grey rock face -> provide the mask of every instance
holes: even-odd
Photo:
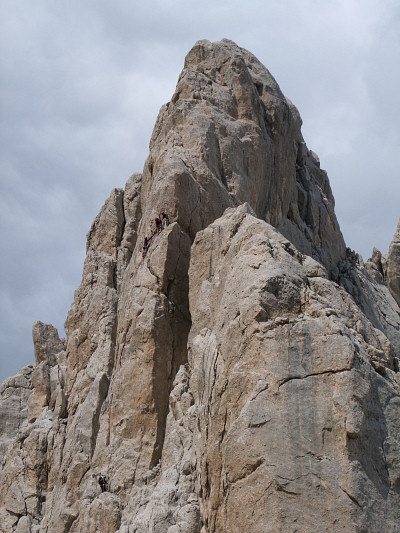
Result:
[[[40,321],[36,321],[33,326],[32,333],[36,365],[46,362],[50,366],[57,364],[57,355],[65,349],[65,342],[59,338],[57,330],[51,325],[44,324]]]
[[[12,446],[14,440],[26,419],[28,411],[28,404],[32,391],[32,385],[31,378],[34,367],[30,365],[21,369],[17,375],[6,379],[2,384],[0,390],[1,395],[0,400],[0,462],[4,461],[7,450]]]
[[[391,243],[387,260],[387,284],[390,291],[392,295],[400,307],[400,219],[396,232]]]
[[[200,40],[188,54],[172,100],[161,109],[150,144],[151,152],[144,171],[146,185],[144,195],[154,207],[160,208],[163,202],[177,207],[174,213],[183,229],[192,237],[223,213],[226,208],[248,202],[258,216],[276,226],[303,252],[312,255],[334,273],[336,264],[345,256],[344,242],[334,214],[334,202],[326,173],[320,169],[316,156],[308,151],[300,131],[301,121],[298,111],[289,100],[285,98],[271,74],[253,55],[227,40],[215,43]],[[148,187],[154,184],[156,194],[152,195]]]
[[[399,399],[400,315],[396,298],[396,246],[392,246],[387,259],[377,251],[365,266],[346,249],[334,212],[334,202],[327,177],[316,154],[308,149],[300,133],[301,120],[295,107],[283,95],[270,73],[248,52],[225,40],[215,43],[200,40],[188,54],[172,100],[161,109],[150,143],[150,153],[142,174],[133,174],[123,190],[114,188],[89,231],[82,278],[65,324],[68,339],[62,341],[53,327],[36,322],[33,331],[36,364],[4,382],[0,402],[2,467],[0,473],[0,525],[6,533],[77,533],[100,530],[104,533],[181,533],[321,531],[340,532],[381,531],[395,533],[399,518]],[[154,218],[165,208],[172,222],[159,233],[155,233]],[[99,474],[109,475],[108,491],[100,492]],[[143,237],[153,235],[147,251],[142,251]]]
[[[199,413],[198,431],[195,440],[198,476],[201,481],[204,531],[379,531],[383,522],[387,531],[395,531],[399,520],[399,466],[396,456],[399,449],[399,421],[394,421],[398,414],[399,384],[388,339],[372,325],[348,294],[324,276],[308,276],[303,266],[304,256],[269,225],[240,210],[228,210],[223,217],[198,234],[192,248],[190,273],[190,305],[193,322],[189,340],[192,394]]]
[[[375,248],[374,247],[372,257],[366,262],[365,266],[374,281],[379,284],[385,284],[398,305],[400,302],[400,220],[389,248],[389,253],[386,255],[382,255],[380,251]]]

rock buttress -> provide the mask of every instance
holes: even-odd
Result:
[[[269,225],[255,218],[247,207],[227,211],[223,217],[198,234],[192,248],[190,271],[190,306],[193,324],[189,339],[190,386],[198,412],[198,429],[194,437],[198,490],[202,497],[203,532],[239,531],[256,532],[317,531],[338,532],[375,531],[395,531],[400,518],[399,509],[399,383],[388,339],[370,323],[346,292],[329,279],[320,265],[297,250]]]

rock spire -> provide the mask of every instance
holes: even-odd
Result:
[[[283,95],[271,74],[252,54],[226,39],[219,42],[198,41],[188,54],[172,100],[161,108],[150,143],[150,152],[142,174],[133,174],[123,189],[113,189],[88,233],[82,279],[65,323],[67,338],[61,340],[53,327],[36,321],[33,328],[35,364],[2,383],[1,410],[0,524],[5,533],[74,533],[98,531],[109,533],[324,532],[396,531],[400,520],[400,388],[399,377],[400,337],[398,229],[386,260],[378,250],[365,266],[357,255],[346,248],[334,212],[334,201],[326,172],[321,169],[318,156],[307,148],[301,133],[301,119],[295,106]],[[157,233],[153,222],[164,209],[171,223]],[[101,474],[109,477],[108,491],[102,492],[98,480]],[[145,251],[143,238],[152,236]]]

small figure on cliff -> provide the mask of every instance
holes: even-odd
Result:
[[[156,228],[156,232],[159,233],[162,231],[162,223],[161,219],[157,216],[155,219]]]
[[[99,484],[101,488],[101,491],[104,492],[106,491],[106,483],[105,476],[100,475],[99,479],[98,480]]]
[[[150,237],[145,236],[144,240],[143,249],[143,257],[145,256],[148,250],[150,241],[152,239],[153,235]]]
[[[168,214],[164,211],[162,211],[161,214],[161,216],[163,228],[166,228],[169,224],[169,219]]]

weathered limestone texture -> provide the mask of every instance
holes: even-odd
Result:
[[[313,256],[336,274],[336,265],[345,255],[345,245],[334,212],[334,201],[326,172],[320,169],[317,155],[308,150],[300,131],[301,119],[295,106],[283,95],[271,74],[253,55],[227,40],[215,43],[200,40],[188,54],[173,97],[161,110],[155,126],[150,145],[150,155],[144,169],[145,182],[144,197],[148,197],[154,209],[164,204],[176,206],[173,214],[178,217],[181,227],[193,238],[197,232],[223,213],[226,208],[248,202],[258,216],[276,226],[303,252]],[[154,182],[154,176],[162,178]]]
[[[366,264],[345,246],[334,212],[334,201],[326,172],[321,170],[318,156],[305,145],[298,111],[282,93],[268,70],[250,53],[225,39],[219,42],[198,41],[188,54],[172,100],[161,108],[150,143],[150,153],[141,174],[132,174],[124,189],[113,189],[88,233],[82,279],[65,323],[66,341],[62,340],[53,326],[35,322],[33,329],[35,364],[2,383],[0,404],[0,531],[7,533],[294,533],[400,533],[400,388],[399,227],[386,257],[377,250]],[[160,233],[155,232],[154,219],[164,208],[171,221]],[[101,492],[98,479],[101,474],[109,477],[108,491]],[[151,237],[147,251],[142,249],[144,237]]]
[[[390,246],[387,261],[387,284],[390,291],[393,296],[400,307],[400,219],[399,221],[396,232]]]
[[[400,518],[399,475],[399,384],[391,347],[387,338],[372,325],[345,290],[328,280],[325,274],[267,223],[257,220],[245,206],[227,211],[223,217],[198,234],[192,248],[190,272],[190,305],[193,323],[189,340],[189,360],[192,371],[191,390],[199,410],[199,429],[196,440],[198,480],[202,493],[204,531],[250,531],[254,532],[297,531],[377,531],[396,531]]]
[[[373,253],[371,258],[367,260],[365,266],[374,281],[379,284],[385,284],[393,298],[395,299],[398,305],[400,305],[400,219],[398,225],[398,226],[389,248],[389,253],[383,256],[378,249],[374,248]]]
[[[0,402],[0,460],[3,460],[8,450],[12,445],[14,440],[27,416],[29,399],[32,393],[32,387],[31,378],[34,366],[30,365],[21,369],[17,375],[6,379],[2,384],[0,390],[1,395]]]

